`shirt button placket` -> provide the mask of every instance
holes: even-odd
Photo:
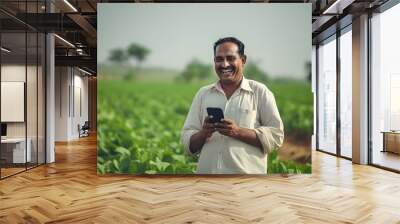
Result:
[[[221,139],[223,144],[221,145],[223,146],[219,147],[218,153],[217,158],[218,156],[217,162],[218,160],[217,167],[217,168],[219,172],[220,173],[222,169],[222,150],[225,150],[226,140],[225,135],[224,137],[221,133],[220,138]],[[226,113],[230,100],[227,100],[225,104],[224,113],[225,116],[226,114]]]

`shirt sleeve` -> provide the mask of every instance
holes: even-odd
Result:
[[[276,103],[274,96],[269,90],[265,90],[261,95],[258,103],[260,111],[260,118],[261,126],[255,129],[257,136],[262,145],[262,149],[265,154],[267,154],[277,149],[282,145],[284,137],[284,129],[283,125]]]
[[[195,96],[193,99],[191,106],[182,129],[181,136],[181,143],[182,143],[187,154],[191,155],[195,155],[189,150],[191,136],[196,133],[202,129],[202,123],[201,102],[201,91],[199,91]]]

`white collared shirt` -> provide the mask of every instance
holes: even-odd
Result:
[[[205,174],[266,174],[267,170],[267,157],[268,153],[282,145],[284,136],[283,125],[276,104],[275,99],[271,91],[263,83],[243,78],[240,86],[228,100],[218,81],[215,83],[201,88],[194,97],[192,104],[184,124],[181,136],[181,140],[187,153],[192,154],[189,149],[190,141],[191,136],[201,130],[203,125],[204,120],[207,115],[206,107],[220,107],[224,112],[224,117],[233,120],[238,126],[255,130],[258,138],[262,145],[262,149],[230,137],[214,132],[211,137],[207,139],[201,150],[196,173]]]

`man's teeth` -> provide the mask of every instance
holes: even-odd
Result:
[[[226,74],[232,73],[232,69],[222,69],[222,71],[225,75]]]

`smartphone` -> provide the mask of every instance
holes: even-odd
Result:
[[[212,116],[213,117],[209,120],[213,123],[220,122],[224,117],[223,110],[220,108],[210,107],[205,108],[207,109],[208,116]]]

